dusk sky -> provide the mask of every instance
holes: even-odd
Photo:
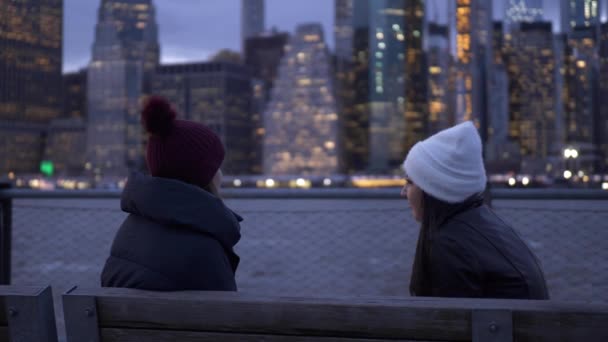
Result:
[[[162,62],[202,61],[222,48],[238,50],[240,45],[240,0],[155,0],[160,36]],[[90,59],[98,8],[101,0],[64,0],[64,71],[73,71],[86,66]],[[293,31],[297,23],[312,22],[320,22],[324,25],[326,38],[330,46],[333,47],[333,32],[334,0],[266,0],[266,28],[275,26],[280,30]],[[557,24],[558,15],[557,0],[545,0],[545,17],[553,19]],[[504,11],[503,0],[494,0],[494,16],[499,19]],[[447,18],[447,9],[443,8],[429,8],[429,13],[437,13],[442,22]],[[430,7],[435,3],[441,6],[447,3],[447,0],[428,1]]]

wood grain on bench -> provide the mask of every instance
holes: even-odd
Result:
[[[322,341],[343,339],[348,342],[353,339],[374,340],[485,341],[490,338],[496,341],[608,341],[608,306],[538,301],[402,298],[297,298],[258,296],[253,294],[216,292],[185,292],[173,293],[151,292],[121,289],[75,289],[64,296],[64,306],[69,307],[69,301],[80,301],[95,311],[94,321],[100,341],[154,341],[169,340],[200,341],[217,340],[217,336],[226,341],[279,341]],[[86,312],[86,308],[77,308],[75,312]]]

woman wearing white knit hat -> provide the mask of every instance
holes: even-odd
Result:
[[[482,154],[482,143],[476,128],[471,122],[465,122],[438,133],[416,144],[410,151],[403,165],[406,176],[406,184],[401,195],[408,198],[414,217],[421,225],[410,283],[410,293],[415,296],[533,299],[548,299],[549,295],[543,273],[537,258],[512,228],[502,220],[489,208],[483,204],[483,195],[487,181]]]

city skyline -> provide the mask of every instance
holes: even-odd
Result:
[[[605,83],[597,76],[606,66],[606,24],[600,26],[600,0],[561,0],[563,33],[555,33],[553,22],[539,15],[543,2],[530,0],[494,1],[453,0],[451,9],[444,9],[453,19],[442,25],[435,0],[334,0],[335,25],[327,35],[322,22],[295,21],[297,33],[266,28],[266,1],[241,0],[242,12],[257,14],[250,18],[242,15],[236,27],[242,27],[238,51],[220,48],[210,59],[176,63],[162,63],[158,3],[164,0],[100,0],[91,60],[85,72],[65,74],[56,114],[46,119],[32,117],[21,125],[38,123],[29,140],[32,145],[30,162],[56,163],[58,173],[78,173],[79,164],[86,176],[98,179],[143,169],[146,138],[140,127],[139,105],[149,94],[165,94],[187,119],[208,124],[221,138],[233,158],[226,163],[227,174],[323,174],[369,172],[376,174],[398,173],[404,156],[415,143],[455,123],[473,119],[484,143],[487,165],[495,172],[522,172],[555,176],[574,168],[579,177],[605,170],[607,117],[603,107]],[[47,42],[46,35],[33,23],[33,34],[18,34],[22,16],[36,23],[36,10],[46,5],[29,0],[22,5],[9,6],[4,14],[13,14],[5,41],[19,40]],[[33,111],[10,105],[24,93],[13,91],[5,102],[9,131],[14,133]],[[18,63],[3,76],[10,82],[13,69],[26,79],[28,64]],[[493,21],[496,8],[512,18],[508,21]],[[34,171],[37,166],[15,167],[8,161],[8,171]],[[62,147],[86,145],[86,152],[68,151]],[[337,40],[337,50],[333,53],[324,36]],[[27,140],[20,136],[7,143],[15,147]],[[37,60],[35,66],[45,70],[47,57]],[[56,74],[61,74],[61,58],[56,60]],[[38,87],[52,86],[51,78]],[[10,67],[10,53],[3,56]],[[566,161],[575,151],[574,163]],[[63,15],[53,22],[62,23]]]
[[[159,30],[162,63],[179,63],[205,60],[221,49],[227,48],[239,52],[241,48],[240,6],[242,0],[207,0],[203,3],[195,0],[180,1],[179,6],[168,0],[155,0]],[[64,54],[63,72],[73,72],[87,66],[91,59],[90,48],[93,43],[95,22],[99,3],[95,1],[64,0]],[[266,0],[266,29],[275,27],[280,31],[294,32],[297,23],[312,22],[320,22],[325,32],[333,32],[334,16],[334,0],[310,0],[305,3],[281,0]],[[545,1],[545,17],[551,18],[555,28],[559,27],[559,6],[550,6],[549,1]],[[442,23],[447,20],[447,8],[436,9],[437,4],[444,4],[445,0],[428,1],[429,13],[438,12],[438,18]],[[493,15],[495,20],[504,14],[505,0],[495,0]],[[335,47],[333,34],[327,36],[327,42],[331,50]],[[221,31],[221,35],[213,34]],[[206,9],[213,8],[212,12]],[[607,19],[604,13],[603,20]],[[608,10],[604,5],[604,11]]]

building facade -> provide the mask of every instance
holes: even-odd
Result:
[[[0,4],[0,136],[3,141],[0,150],[0,175],[11,172],[18,173],[28,173],[37,172],[41,156],[41,147],[44,143],[45,125],[61,115],[62,79],[61,73],[62,56],[63,0],[30,0],[14,1],[2,0]]]
[[[518,150],[517,145],[508,139],[509,113],[509,80],[507,66],[508,57],[507,59],[508,40],[504,37],[511,37],[511,33],[505,35],[503,22],[493,22],[493,50],[492,73],[489,78],[489,101],[487,142],[485,146],[485,153],[486,167],[490,172],[499,173],[504,173],[519,169],[519,153],[512,153]]]
[[[427,51],[428,67],[428,134],[433,134],[452,126],[454,122],[453,112],[450,111],[450,93],[448,88],[449,82],[450,56],[449,47],[449,26],[433,23],[428,24],[428,53]]]
[[[506,29],[509,31],[519,23],[526,22],[535,22],[542,21],[544,12],[543,5],[543,0],[507,0],[505,3],[505,19]]]
[[[77,72],[69,73],[63,75],[63,118],[75,118],[86,119],[87,107],[87,70],[84,69]]]
[[[131,169],[140,169],[144,167],[143,149],[144,135],[141,127],[139,110],[141,102],[145,93],[149,75],[154,71],[159,61],[158,31],[155,19],[155,9],[151,0],[102,0],[99,9],[91,61],[88,68],[87,83],[87,148],[85,168],[97,177],[124,175]]]
[[[458,65],[457,90],[457,122],[472,120],[479,129],[483,143],[487,142],[489,103],[488,99],[489,77],[492,73],[492,2],[485,1],[456,0],[456,53]]]
[[[365,172],[376,173],[387,173],[398,169],[410,146],[427,136],[427,67],[422,43],[424,32],[424,7],[422,1],[384,0],[380,1],[352,0],[352,6],[346,6],[344,1],[335,2],[343,8],[336,8],[337,35],[341,48],[337,55],[336,72],[337,96],[339,100],[340,122],[341,169],[347,173]],[[351,30],[344,29],[350,21]],[[343,32],[352,32],[350,38]]]
[[[334,29],[335,41],[335,54],[338,59],[350,60],[353,55],[353,39],[354,31],[353,20],[355,0],[334,0],[335,13],[335,25]]]
[[[600,9],[602,0],[560,0],[562,6],[561,11],[562,29],[562,33],[568,33],[575,28],[596,27],[600,22],[601,11]]]
[[[414,144],[425,139],[429,135],[428,118],[429,113],[428,100],[428,80],[429,76],[426,57],[423,48],[424,35],[426,31],[425,10],[425,0],[405,0],[404,29],[396,32],[396,37],[399,42],[400,34],[405,35],[405,45],[406,49],[405,60],[405,85],[404,83],[406,96],[405,103],[405,145],[401,144],[393,146],[394,152],[389,163],[390,168],[401,165],[406,154]],[[394,18],[396,22],[399,17]],[[397,3],[392,5],[396,7]]]
[[[406,35],[421,36],[421,31],[413,32],[406,32],[406,11],[403,0],[384,0],[382,1],[369,1],[369,63],[368,67],[369,93],[368,113],[369,117],[369,160],[368,171],[374,173],[386,173],[393,169],[397,169],[402,162],[405,155],[405,144],[410,136],[409,132],[415,132],[413,125],[408,127],[408,119],[413,122],[418,115],[419,103],[414,95],[410,93],[412,103],[407,106],[406,71],[408,64],[418,62],[414,57],[410,62],[406,58]],[[365,8],[356,6],[355,11],[359,11]],[[409,119],[407,115],[408,109],[411,113]],[[423,65],[415,65],[421,69]]]
[[[48,127],[47,139],[44,149],[44,160],[53,163],[55,174],[59,176],[78,176],[82,174],[83,166],[85,162],[86,142],[86,127],[85,120],[81,117],[71,117],[53,120]]]
[[[245,41],[245,51],[244,56],[245,64],[251,69],[253,80],[253,95],[252,116],[254,128],[253,133],[254,154],[253,161],[253,173],[257,174],[262,172],[263,157],[263,142],[265,135],[264,126],[262,118],[267,105],[270,100],[270,95],[275,81],[277,77],[279,64],[285,53],[285,48],[289,39],[289,34],[284,32],[269,32],[250,38]]]
[[[599,81],[598,30],[593,27],[576,27],[569,32],[567,40],[565,68],[566,72],[564,79],[565,123],[565,148],[572,147],[581,151],[576,161],[576,168],[586,173],[594,172],[597,168],[599,161],[599,156],[596,144],[596,126],[600,111],[598,103],[599,87]]]
[[[279,67],[279,73],[273,89],[270,102],[265,112],[264,121],[266,136],[264,143],[264,173],[271,175],[330,175],[338,172],[338,153],[337,138],[338,132],[336,103],[334,97],[331,63],[331,59],[325,42],[321,24],[305,24],[297,27],[295,36],[291,37],[284,56]]]
[[[595,125],[596,129],[596,142],[599,147],[601,159],[600,166],[600,171],[605,173],[608,172],[608,79],[604,78],[600,78],[600,85],[599,105],[600,109],[599,114],[599,122]],[[608,75],[608,23],[602,23],[600,29],[600,75]]]
[[[336,47],[341,46],[336,51],[336,97],[338,101],[339,117],[340,166],[342,172],[353,173],[367,170],[370,158],[370,112],[369,114],[371,89],[370,78],[370,40],[372,34],[370,30],[369,17],[370,4],[368,0],[352,0],[348,1],[336,1],[335,18],[336,26],[335,30]]]
[[[555,104],[555,67],[554,41],[551,22],[543,22],[527,23],[519,23],[519,28],[513,31],[512,47],[508,60],[509,86],[509,138],[519,146],[522,160],[521,172],[532,174],[544,174],[547,168],[546,163],[551,156],[557,137],[555,125],[556,121]]]
[[[252,98],[251,75],[247,68],[239,64],[223,62],[209,62],[207,63],[198,63],[167,65],[159,66],[155,74],[152,78],[151,93],[166,97],[174,106],[180,118],[205,124],[218,134],[226,149],[226,157],[221,170],[226,174],[232,175],[252,173],[252,132],[254,128],[251,113]]]
[[[241,0],[241,40],[244,48],[247,39],[257,36],[265,31],[265,0]]]

